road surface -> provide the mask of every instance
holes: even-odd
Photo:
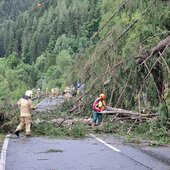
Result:
[[[5,162],[5,166],[3,170],[170,170],[170,163],[152,156],[146,152],[138,149],[132,146],[122,144],[122,142],[116,139],[112,136],[107,135],[103,136],[96,136],[90,133],[87,138],[83,139],[53,139],[37,137],[27,138],[25,136],[18,138],[9,138],[8,143]],[[170,154],[170,149],[169,151],[167,154]]]

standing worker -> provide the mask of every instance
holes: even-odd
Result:
[[[53,87],[51,90],[51,96],[54,97],[55,97],[55,89]]]
[[[49,91],[47,87],[46,90],[46,97],[49,97]]]
[[[24,127],[25,127],[26,136],[31,136],[31,125],[32,119],[31,110],[34,109],[33,104],[31,98],[33,94],[32,90],[27,90],[29,91],[26,91],[24,96],[17,102],[18,106],[20,109],[20,123],[16,129],[14,133],[19,137],[19,134]]]
[[[102,121],[102,113],[99,113],[105,109],[106,103],[105,104],[106,97],[102,92],[99,97],[95,100],[92,106],[93,110],[92,119],[92,125],[93,129],[95,127],[93,126],[100,125]]]
[[[55,88],[55,96],[56,98],[59,94],[59,88]]]
[[[37,90],[37,97],[39,102],[40,96],[40,92],[41,94],[40,89],[39,87]]]
[[[69,88],[66,88],[64,91],[64,99],[67,101],[71,99],[72,97],[72,96],[69,92]]]

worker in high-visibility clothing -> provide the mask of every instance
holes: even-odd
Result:
[[[56,98],[59,94],[59,89],[57,88],[53,89],[55,90],[55,96]]]
[[[49,97],[49,89],[47,87],[45,93],[46,93],[46,97]]]
[[[19,137],[19,134],[23,129],[25,126],[25,130],[26,136],[31,136],[31,125],[32,119],[31,110],[35,109],[35,107],[33,107],[33,103],[31,99],[31,98],[33,94],[32,90],[27,90],[29,91],[26,91],[24,96],[17,102],[18,106],[20,109],[20,123],[17,127],[14,133]]]
[[[68,101],[69,100],[73,97],[72,96],[66,88],[64,91],[64,100]]]
[[[54,97],[55,97],[55,89],[53,87],[51,90],[51,96]]]
[[[106,97],[102,92],[99,97],[94,101],[92,106],[93,110],[92,117],[92,127],[93,127],[97,125],[101,125],[102,119],[102,115],[101,111],[105,110],[106,102],[105,103]]]
[[[38,102],[40,98],[40,94],[41,92],[39,87],[37,90],[37,94]]]

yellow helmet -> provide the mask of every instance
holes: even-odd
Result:
[[[100,95],[100,99],[101,99],[105,100],[106,98],[106,97],[102,92]]]

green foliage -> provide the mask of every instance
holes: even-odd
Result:
[[[7,81],[1,81],[0,84],[0,98],[2,101],[5,97],[6,98],[10,97],[9,90],[9,85]]]
[[[78,124],[76,125],[71,128],[70,127],[70,132],[69,132],[71,137],[77,138],[84,137],[86,133],[86,129],[85,126],[82,125],[82,124]]]
[[[36,86],[36,81],[38,77],[37,72],[38,74],[38,72],[34,66],[28,64],[20,63],[22,64],[18,65],[17,70],[17,78],[21,81],[27,84],[28,84],[29,87],[32,88]]]
[[[19,60],[16,53],[9,55],[6,61],[9,68],[13,69],[16,68],[19,63]]]
[[[2,134],[0,134],[0,143],[2,144],[5,138],[6,137]]]
[[[163,125],[158,121],[156,121],[151,120],[141,123],[139,122],[135,124],[134,125],[132,129],[132,122],[130,121],[116,121],[110,122],[106,124],[102,127],[95,130],[96,133],[100,133],[104,131],[106,133],[110,133],[114,134],[114,136],[123,137],[125,141],[128,140],[128,142],[132,142],[138,144],[142,143],[144,141],[149,144],[155,144],[159,145],[164,144],[169,144],[170,142],[168,125],[165,126]]]
[[[38,124],[40,125],[35,125],[31,126],[34,128],[32,128],[35,134],[39,135],[54,136],[52,137],[57,136],[64,136],[65,132],[64,130],[66,129],[62,128],[58,128],[53,125],[54,124],[48,123],[43,123],[45,122]]]
[[[19,15],[21,13],[28,9],[30,9],[33,3],[37,1],[35,0],[29,0],[31,1],[23,0],[22,2],[18,0],[10,1],[1,0],[0,5],[0,14],[1,18],[0,19],[0,23],[6,19],[13,19],[15,20]]]
[[[157,122],[153,121],[147,121],[147,122],[140,124],[139,124],[135,130],[135,133],[138,135],[140,135],[146,138],[147,139],[157,141],[161,144],[165,143],[169,143],[170,142],[169,137],[169,131],[166,126],[164,126]]]
[[[45,60],[47,60],[45,56],[43,55],[39,56],[36,60],[36,62],[35,66],[37,69],[38,70],[41,72],[45,72],[45,68],[47,61]]]
[[[66,50],[70,48],[68,47],[72,46],[70,45],[76,41],[72,38],[67,37],[65,34],[63,34],[59,37],[58,37],[57,41],[56,41],[54,49],[53,48],[54,53],[58,54],[59,52],[65,49]]]
[[[77,125],[73,127],[67,128],[69,127],[58,127],[50,123],[43,123],[45,122],[41,123],[37,125],[33,125],[33,130],[35,134],[39,135],[43,135],[55,137],[69,137],[80,138],[85,136],[85,127],[84,127],[81,125]]]
[[[170,12],[168,11],[167,11],[160,17],[162,17],[161,24],[168,30],[170,30]]]
[[[158,108],[160,108],[159,112],[161,117],[161,121],[163,124],[166,123],[167,120],[169,116],[168,109],[168,108],[165,102],[164,101],[161,105],[160,103],[160,107]]]
[[[56,65],[57,63],[58,67],[59,65],[62,70],[65,69],[67,68],[65,67],[69,67],[67,66],[71,65],[71,60],[72,62],[71,57],[71,56],[69,52],[70,51],[64,50],[63,50],[57,55],[56,60]]]
[[[72,100],[67,100],[69,101],[65,101],[60,107],[60,111],[63,112],[67,112],[68,110],[69,109],[73,107],[74,105],[74,101]],[[69,115],[68,112],[67,115]]]

